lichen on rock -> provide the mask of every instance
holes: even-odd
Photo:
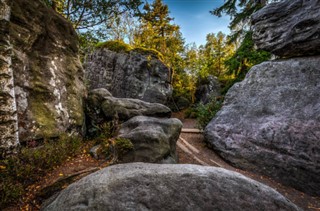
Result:
[[[46,6],[40,1],[16,0],[12,2],[10,21],[7,24],[6,32],[10,38],[11,56],[12,63],[10,67],[12,70],[12,77],[15,83],[10,86],[15,93],[13,98],[16,102],[16,114],[18,118],[18,130],[20,143],[31,140],[56,137],[65,132],[71,133],[75,132],[80,134],[84,119],[82,99],[85,95],[84,74],[82,66],[78,57],[78,40],[77,35],[70,23],[51,9]],[[9,139],[5,137],[4,142],[8,143]],[[1,141],[1,147],[5,145]],[[0,55],[4,55],[2,51]],[[1,3],[6,2],[2,0]]]

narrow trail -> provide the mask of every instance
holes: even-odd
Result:
[[[291,201],[304,210],[309,211],[320,211],[320,197],[313,197],[299,191],[290,187],[287,187],[265,176],[235,168],[230,165],[226,162],[216,153],[211,149],[206,146],[202,132],[196,129],[196,121],[193,119],[187,119],[181,118],[181,114],[177,114],[173,116],[180,119],[183,123],[183,128],[177,143],[177,151],[179,158],[179,163],[184,164],[195,164],[199,165],[219,167],[223,168],[240,173],[250,178],[272,187],[286,197]]]

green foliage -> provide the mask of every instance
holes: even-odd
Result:
[[[40,0],[43,2],[49,7],[50,7],[72,23],[74,29],[77,31],[80,38],[80,48],[82,56],[82,60],[93,48],[92,47],[96,44],[98,40],[105,40],[110,37],[110,33],[114,34],[115,31],[117,33],[112,37],[118,40],[123,32],[122,25],[119,29],[119,20],[125,18],[134,16],[140,13],[139,7],[142,3],[141,0],[67,0]],[[133,24],[128,20],[127,27],[125,33],[131,33]],[[123,15],[126,14],[126,17]]]
[[[101,42],[96,45],[96,48],[106,48],[112,51],[117,52],[128,52],[133,49],[132,48],[131,46],[127,44],[122,41],[117,40],[111,41]]]
[[[164,56],[158,51],[154,49],[149,49],[142,47],[136,47],[131,51],[134,51],[144,55],[150,55],[157,59],[161,60],[162,61],[164,60]]]
[[[134,147],[131,141],[128,139],[117,137],[119,138],[115,138],[114,143],[115,143],[115,147],[119,157],[123,156],[124,155],[130,151],[134,149]]]
[[[233,74],[235,77],[243,79],[245,75],[252,66],[260,63],[269,59],[270,59],[271,55],[271,54],[265,51],[259,50],[254,49],[254,44],[252,38],[252,32],[250,31],[246,33],[244,38],[239,48],[238,48],[233,56],[225,62],[225,63],[228,68],[228,74],[231,75]]]
[[[112,51],[117,52],[127,52],[134,51],[139,53],[143,55],[149,55],[153,57],[162,61],[163,59],[163,55],[158,51],[154,49],[150,49],[142,47],[133,47],[128,44],[124,43],[123,41],[117,40],[111,40],[113,41],[99,42],[100,43],[96,44],[96,48],[106,48]]]
[[[210,103],[205,104],[199,103],[195,109],[196,116],[197,122],[199,129],[204,129],[207,125],[221,108],[222,107],[223,99],[223,98],[219,98],[221,99],[214,99],[209,102]]]
[[[97,153],[100,158],[106,158],[106,160],[112,160],[115,162],[121,160],[121,159],[125,154],[134,149],[134,147],[131,141],[128,139],[117,137],[118,138],[110,139],[104,139],[100,144],[100,146]]]
[[[170,22],[174,19],[169,16],[169,11],[168,6],[164,4],[161,0],[156,0],[150,5],[147,3],[145,4],[143,13],[140,16],[141,24],[138,31],[134,34],[134,45],[138,47],[143,47],[149,49],[154,49],[158,51],[163,55],[163,59],[164,63],[174,70],[176,70],[178,65],[180,54],[183,50],[184,41],[181,34],[179,26],[178,26]]]
[[[51,140],[44,141],[44,145],[34,148],[30,148],[26,147],[21,149],[19,153],[6,158],[0,161],[0,208],[3,208],[17,201],[24,193],[27,186],[39,180],[49,170],[60,164],[69,157],[79,153],[82,145],[81,139],[77,137],[69,137],[66,135],[62,135],[60,139],[55,141]],[[28,143],[32,146],[32,141]]]
[[[235,41],[244,34],[245,34],[245,30],[249,28],[250,22],[250,18],[253,13],[260,9],[264,6],[272,2],[280,1],[278,0],[225,0],[224,4],[220,7],[215,9],[212,11],[210,11],[210,13],[219,17],[221,17],[223,13],[224,13],[231,16],[231,21],[229,27],[233,31],[233,35],[231,37],[231,41]]]
[[[96,1],[88,0],[42,0],[44,3],[62,15],[71,22],[76,30],[89,30],[93,32],[101,32],[101,29],[112,20],[113,17],[116,17],[123,13],[127,11],[131,11],[134,13],[139,13],[139,6],[143,3],[139,0],[94,0]]]

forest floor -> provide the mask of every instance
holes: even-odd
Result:
[[[320,211],[320,197],[312,197],[308,195],[289,187],[284,186],[273,180],[265,176],[241,170],[233,167],[227,163],[217,154],[206,146],[202,133],[188,133],[182,132],[177,143],[177,150],[179,158],[179,163],[184,164],[193,164],[219,167],[238,172],[246,176],[269,186],[273,188],[285,196],[291,201],[301,208],[307,211]],[[92,158],[89,154],[88,150],[83,150],[82,154],[77,156],[78,157],[68,159],[67,161],[50,172],[39,182],[28,187],[27,192],[23,199],[14,206],[4,209],[6,211],[14,211],[19,210],[34,211],[39,210],[42,203],[53,194],[63,189],[73,182],[93,172],[110,165],[110,163]],[[183,128],[196,128],[196,121],[193,119],[183,119],[183,113],[177,113],[173,116],[180,119],[184,124]]]

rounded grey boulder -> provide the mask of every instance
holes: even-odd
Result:
[[[253,67],[242,82],[236,84],[228,91],[222,108],[204,130],[206,139],[221,156],[237,167],[265,174],[285,184],[316,196],[320,195],[320,101],[320,56],[310,57],[265,62]]]
[[[270,211],[275,210],[300,210],[300,209],[274,190],[269,187],[248,178],[238,173],[218,168],[192,165],[149,164],[141,163],[135,163],[131,164],[125,164],[108,167],[90,175],[71,185],[54,198],[43,210],[97,210],[190,210],[194,211],[201,210],[266,210]]]
[[[181,131],[182,125],[181,121],[177,119],[173,118],[167,119],[163,119],[151,117],[141,116],[137,116],[122,124],[119,133],[119,137],[129,139],[134,146],[134,150],[125,155],[122,159],[122,162],[141,162],[164,163],[177,163],[178,160],[176,152],[176,143],[179,137]]]

